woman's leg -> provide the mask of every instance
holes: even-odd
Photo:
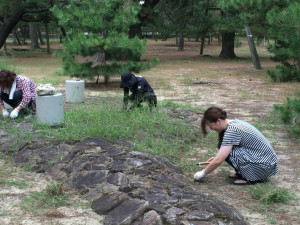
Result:
[[[9,99],[9,94],[3,93],[1,95],[2,100],[9,105],[14,108],[15,108],[19,105],[22,100],[22,91],[16,91],[13,96],[13,99]]]
[[[151,95],[146,97],[145,96],[145,101],[148,103],[150,110],[154,107],[157,107],[157,99],[156,95]]]
[[[238,179],[238,176],[242,177],[241,176],[241,175],[237,169],[238,168],[235,168],[230,159],[230,156],[229,156],[224,160],[232,167],[233,167],[236,173]]]

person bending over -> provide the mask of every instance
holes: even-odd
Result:
[[[264,181],[269,177],[278,173],[277,156],[267,139],[252,125],[244,121],[237,119],[227,119],[227,112],[218,107],[210,107],[205,112],[201,122],[201,127],[203,135],[207,135],[207,126],[212,130],[218,132],[219,136],[219,150],[215,157],[210,158],[207,162],[210,162],[206,168],[194,174],[194,179],[197,181],[210,173],[218,167],[225,161],[235,169],[235,173],[228,177],[235,179],[234,184],[239,185],[251,184]]]
[[[36,104],[35,99],[36,101],[36,89],[37,85],[29,78],[25,76],[21,75],[16,75],[14,72],[6,70],[0,70],[0,107],[2,111],[3,117],[7,117],[9,116],[12,118],[17,118],[21,109],[26,115],[25,108],[31,109],[34,114]],[[4,106],[4,102],[14,108],[10,114]]]
[[[123,105],[123,109],[127,109],[129,101],[132,102],[130,109],[132,109],[136,107],[141,107],[141,103],[143,102],[147,102],[149,106],[150,109],[157,106],[157,98],[154,92],[154,91],[145,78],[141,76],[136,76],[133,74],[132,74],[129,70],[125,71],[121,74],[121,79],[122,81],[119,87],[124,89]],[[129,91],[133,93],[129,96]]]

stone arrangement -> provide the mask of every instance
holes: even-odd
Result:
[[[125,224],[142,225],[160,225],[164,224],[177,225],[203,225],[216,224],[221,225],[226,224],[237,225],[246,224],[242,215],[232,207],[207,196],[201,193],[201,183],[195,183],[188,177],[184,176],[180,168],[163,158],[149,154],[136,151],[130,151],[131,147],[128,143],[119,141],[115,143],[102,139],[90,138],[82,141],[62,143],[57,141],[44,143],[34,143],[21,148],[15,157],[15,162],[30,166],[38,173],[49,173],[53,178],[79,190],[83,197],[93,201],[91,208],[97,213],[105,216],[103,225],[121,225]]]

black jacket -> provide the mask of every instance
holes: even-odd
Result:
[[[144,98],[151,95],[155,95],[154,92],[154,91],[145,78],[141,76],[136,76],[137,81],[131,88],[127,87],[124,88],[124,97],[123,99],[124,105],[127,105],[129,99],[135,101],[143,101]],[[129,98],[129,91],[133,92],[132,93],[132,94]]]

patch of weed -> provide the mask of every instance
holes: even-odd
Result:
[[[12,180],[0,179],[0,186],[15,186],[19,187],[23,188],[21,187],[26,187],[28,183],[27,181],[18,181]]]
[[[272,217],[274,216],[267,215],[264,219],[265,221],[270,223],[271,224],[277,224],[277,222],[276,218]]]
[[[43,191],[39,192],[34,192],[28,196],[22,198],[22,202],[19,206],[22,208],[26,210],[34,213],[41,209],[45,210],[70,205],[70,203],[68,200],[68,194],[64,189],[62,185],[56,182],[51,182]]]
[[[165,107],[175,109],[179,109],[190,110],[196,112],[201,113],[203,114],[206,109],[204,108],[198,107],[194,107],[190,104],[184,104],[186,105],[179,104],[175,102],[171,101],[162,101],[164,102],[160,102],[159,105],[160,106],[164,108]]]
[[[10,211],[8,210],[4,210],[0,212],[0,216],[3,217],[10,216],[14,214]]]
[[[270,183],[261,183],[250,187],[250,192],[253,198],[260,201],[261,202],[266,205],[269,205],[273,203],[286,203],[293,199],[293,195],[287,190],[282,188],[277,187]]]

